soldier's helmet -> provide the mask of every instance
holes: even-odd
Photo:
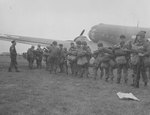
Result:
[[[32,46],[30,47],[34,49],[36,47]]]
[[[38,43],[38,47],[41,47],[40,43],[39,45]]]
[[[87,45],[87,42],[86,41],[82,41],[82,45]]]
[[[63,47],[63,44],[59,44],[60,47]]]
[[[99,47],[103,47],[103,43],[99,42],[98,42],[97,46]]]
[[[57,42],[55,41],[52,42],[53,45],[57,45]]]
[[[78,45],[81,45],[81,41],[76,41],[77,46]]]
[[[11,43],[15,43],[17,41],[13,40],[12,39]]]

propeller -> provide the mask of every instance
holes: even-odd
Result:
[[[80,35],[81,36],[84,34],[85,30],[86,29],[83,29]]]
[[[85,30],[86,29],[83,29],[80,35],[74,39],[74,42],[81,36],[84,34]]]

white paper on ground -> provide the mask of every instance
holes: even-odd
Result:
[[[139,101],[141,101],[131,93],[126,93],[118,92],[117,94],[120,99],[129,99]]]

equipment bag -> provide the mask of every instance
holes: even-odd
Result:
[[[87,57],[85,56],[81,57],[80,56],[77,60],[77,64],[80,65],[84,65],[88,63]]]
[[[115,67],[116,66],[116,62],[115,61],[111,59],[109,62],[109,64],[111,67]]]
[[[105,55],[101,57],[100,58],[100,62],[106,62],[110,60],[110,56],[109,55]]]
[[[69,61],[75,61],[76,60],[76,56],[72,55],[68,55],[67,58]]]
[[[115,49],[114,52],[115,55],[118,56],[122,56],[126,55],[126,52],[122,49],[118,48],[120,49]]]
[[[140,61],[140,59],[138,55],[131,55],[131,60],[130,61],[132,65],[137,65]]]
[[[119,56],[115,58],[117,59],[116,60],[117,64],[126,64],[127,62],[126,58],[124,57],[126,56]]]
[[[100,68],[108,68],[109,66],[110,65],[106,62],[102,62],[100,66],[102,67]]]

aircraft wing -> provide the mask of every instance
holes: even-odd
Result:
[[[34,46],[39,44],[40,45],[46,47],[44,46],[49,46],[54,40],[53,40],[51,39],[47,39],[32,37],[23,36],[15,35],[10,35],[4,34],[2,35],[1,33],[0,38],[0,40],[9,41],[15,40],[17,43],[27,44],[31,45],[35,45]],[[59,43],[57,44],[64,44],[65,47],[69,47],[70,46],[70,42],[72,42],[72,40],[65,40],[67,41],[60,40],[55,40],[56,41]]]
[[[18,43],[26,44],[36,46],[39,44],[44,47],[49,46],[54,40],[51,39],[47,39],[32,37],[22,36],[16,35],[0,34],[0,40],[6,41],[10,41],[14,40]],[[95,51],[97,48],[97,43],[93,43],[95,42],[89,40],[86,36],[82,36],[82,35],[77,37],[73,40],[64,40],[66,41],[61,40],[55,40],[56,41],[57,41],[58,44],[63,44],[65,48],[66,47],[68,50],[70,47],[70,43],[72,42],[76,42],[77,40],[81,40],[81,41],[85,40],[90,48],[91,48],[92,51]],[[104,46],[108,47],[106,46],[111,46],[111,44],[106,43],[108,42],[103,41],[101,42],[105,45]]]

